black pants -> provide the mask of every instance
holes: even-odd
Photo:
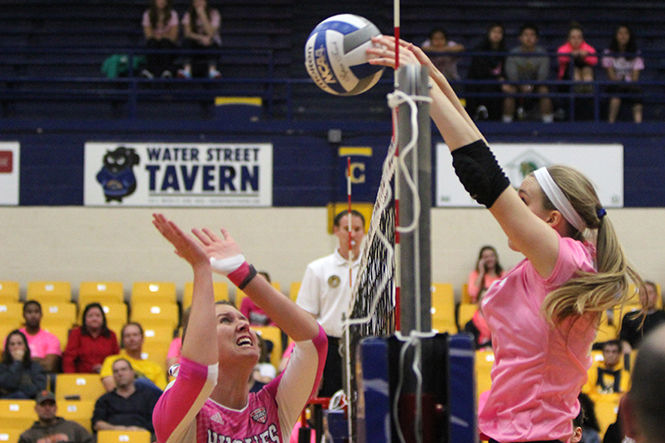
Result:
[[[173,70],[173,65],[174,55],[169,53],[159,54],[156,53],[152,54],[148,54],[146,58],[147,60],[147,68],[153,75],[157,76],[161,75],[164,70]],[[155,40],[157,39],[149,39],[146,43],[147,48],[152,49],[175,49],[176,45],[171,40],[167,39]]]
[[[323,377],[321,384],[321,388],[319,392],[319,397],[331,397],[332,395],[343,387],[342,375],[343,373],[343,362],[339,352],[339,338],[328,336],[328,347],[325,368],[324,366]]]

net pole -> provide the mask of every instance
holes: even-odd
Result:
[[[400,261],[400,237],[397,229],[395,231],[394,244],[395,276],[394,274],[395,312],[395,330],[401,330],[401,293],[400,272],[398,264]],[[395,46],[394,88],[396,91],[399,87],[399,77],[398,73],[399,67],[399,52],[400,48],[399,44],[400,32],[400,0],[393,0],[393,11]],[[399,213],[400,203],[400,193],[399,180],[395,180],[394,189],[394,196],[395,224],[396,228],[400,225],[400,217]],[[393,139],[397,138],[397,126],[398,122],[394,118],[393,123]],[[399,141],[395,139],[395,158],[399,159]],[[399,120],[399,108],[395,112],[397,120]]]
[[[429,103],[423,100],[416,100],[417,113],[417,137],[416,148],[407,155],[401,154],[400,160],[404,163],[412,181],[416,184],[416,195],[409,186],[402,167],[398,168],[398,177],[396,181],[403,191],[400,197],[400,227],[416,223],[415,229],[400,233],[399,260],[396,264],[396,272],[399,276],[401,303],[400,311],[402,335],[407,335],[412,331],[431,331],[431,269],[430,220],[432,172],[431,167],[431,150],[429,108]],[[427,68],[416,65],[406,65],[399,69],[399,90],[410,96],[429,97],[428,74]],[[408,103],[402,103],[398,109],[398,145],[404,147],[413,136],[411,125],[412,111]],[[418,199],[419,204],[414,204],[414,199]]]
[[[351,172],[351,159],[350,155],[347,159],[347,216],[348,238],[348,245],[349,253],[348,251],[349,273],[349,286],[352,290],[353,287],[352,276],[352,269],[353,261],[355,258],[353,254],[352,226],[352,195]]]

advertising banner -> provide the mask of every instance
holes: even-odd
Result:
[[[84,204],[99,206],[117,205],[124,206],[202,206],[255,207],[272,205],[273,157],[273,146],[269,143],[176,143],[89,142],[85,144],[84,177]]]
[[[534,170],[543,166],[558,165],[571,166],[586,175],[594,185],[604,207],[623,207],[624,195],[623,146],[619,144],[522,144],[496,143],[491,146],[492,151],[514,187],[519,187],[523,179]],[[462,186],[454,171],[448,147],[442,142],[436,145],[437,164],[436,191],[436,206],[466,207],[480,205],[473,200]]]
[[[18,142],[0,142],[0,205],[19,205],[19,187],[20,165],[20,147]]]

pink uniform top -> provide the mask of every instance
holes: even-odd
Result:
[[[182,344],[182,338],[180,337],[176,337],[171,341],[167,354],[167,359],[170,358],[179,358],[180,356]]]
[[[556,326],[551,326],[541,312],[541,306],[547,294],[556,289],[575,276],[577,271],[595,272],[595,249],[591,244],[560,237],[557,262],[549,278],[543,279],[528,260],[523,260],[502,279],[492,285],[481,302],[481,307],[491,331],[495,362],[491,372],[492,384],[490,390],[482,395],[479,402],[479,430],[485,435],[501,442],[552,440],[566,441],[572,434],[572,421],[579,412],[578,395],[587,378],[587,372],[592,362],[590,351],[596,332],[597,314],[591,313],[566,319]]]
[[[175,380],[168,385],[153,411],[153,420],[157,441],[161,443],[181,442],[185,443],[288,442],[293,427],[301,412],[320,381],[327,351],[327,339],[324,330],[319,327],[319,335],[312,340],[298,342],[285,371],[256,393],[249,393],[247,405],[241,410],[228,408],[208,398],[218,379],[218,364],[206,366],[182,357],[180,367]]]
[[[59,339],[53,334],[41,328],[37,334],[33,335],[28,334],[25,327],[18,330],[20,330],[26,337],[30,349],[31,357],[43,358],[47,355],[52,354],[59,356],[62,354]]]

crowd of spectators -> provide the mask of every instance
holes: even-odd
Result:
[[[578,98],[576,115],[583,119],[589,112],[588,100],[596,92],[607,93],[608,101],[606,116],[608,122],[613,123],[619,118],[622,102],[630,105],[634,122],[642,123],[642,90],[636,83],[645,67],[634,35],[629,26],[622,24],[617,27],[605,50],[599,51],[585,40],[582,26],[574,21],[570,26],[564,42],[555,48],[546,48],[539,43],[540,30],[535,23],[523,23],[518,33],[518,45],[512,46],[506,42],[504,26],[500,23],[491,24],[486,33],[471,50],[460,42],[451,40],[445,30],[439,28],[432,30],[429,37],[421,46],[430,56],[437,68],[443,72],[459,95],[466,98],[467,111],[476,120],[500,120],[507,123],[517,120],[539,119],[546,123],[565,119],[569,102],[565,95],[571,93]],[[470,55],[467,73],[463,76],[458,64],[465,55]],[[595,91],[593,81],[603,79],[610,83]]]

